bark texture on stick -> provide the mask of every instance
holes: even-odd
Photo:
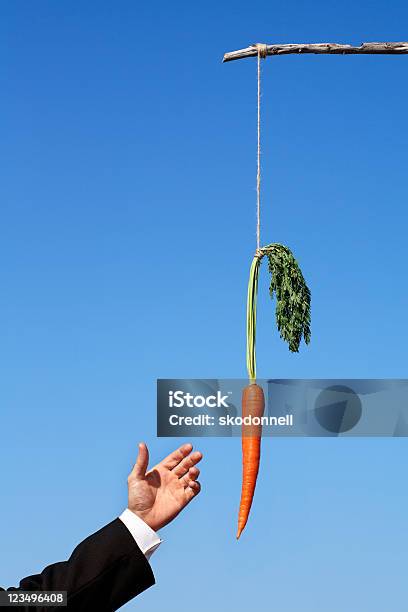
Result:
[[[351,45],[331,43],[281,44],[276,44],[266,45],[265,53],[269,56],[301,53],[316,54],[408,54],[408,42],[368,42],[356,47]],[[256,44],[249,47],[235,51],[229,52],[224,55],[223,62],[226,62],[258,55],[258,45]]]

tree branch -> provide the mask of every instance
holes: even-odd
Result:
[[[362,43],[361,46],[355,47],[351,45],[346,45],[334,43],[287,44],[282,44],[266,45],[265,51],[267,55],[282,55],[299,53],[328,54],[408,54],[408,42],[371,42],[369,43]],[[226,53],[223,58],[223,62],[227,62],[235,60],[258,55],[258,44],[243,49]]]

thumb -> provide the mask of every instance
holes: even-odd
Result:
[[[140,479],[144,478],[147,470],[149,459],[149,454],[148,449],[145,443],[141,442],[138,446],[139,451],[137,459],[130,476]]]

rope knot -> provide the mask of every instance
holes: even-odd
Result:
[[[257,51],[258,49],[258,54],[261,58],[265,59],[267,57],[268,53],[268,48],[266,44],[257,43],[256,45]]]

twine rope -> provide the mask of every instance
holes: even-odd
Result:
[[[257,169],[256,190],[257,194],[256,211],[256,252],[251,266],[247,298],[247,346],[246,357],[248,376],[251,384],[256,382],[256,353],[255,349],[256,337],[256,323],[258,280],[260,263],[262,258],[267,250],[267,246],[261,249],[260,242],[260,216],[261,194],[261,59],[267,58],[267,45],[263,44],[257,44],[257,118]]]
[[[256,224],[256,256],[260,257],[260,218],[261,196],[261,59],[267,57],[267,44],[257,44],[256,46],[258,51],[257,58],[257,171],[256,188],[257,196],[256,215],[257,219]]]

